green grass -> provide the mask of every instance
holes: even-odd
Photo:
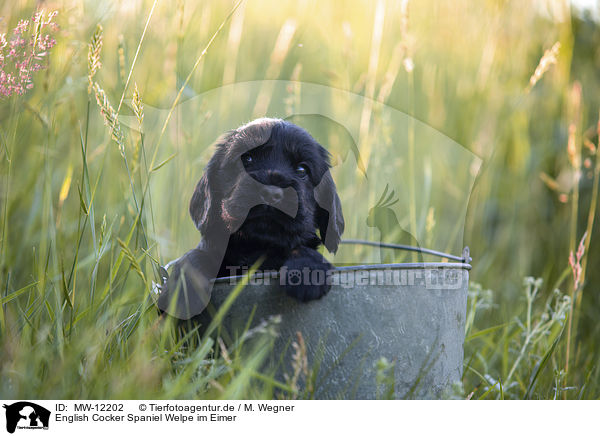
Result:
[[[347,221],[345,237],[379,240],[378,230],[365,224],[370,207],[376,204],[388,183],[399,201],[394,208],[400,223],[426,247],[458,254],[468,244],[473,258],[463,382],[454,395],[460,398],[599,398],[600,386],[597,312],[600,306],[597,216],[598,136],[600,28],[593,20],[569,10],[539,11],[518,1],[411,2],[406,28],[400,2],[315,2],[246,1],[230,16],[236,2],[154,2],[146,0],[134,4],[115,2],[57,2],[59,30],[46,69],[34,75],[34,88],[25,95],[0,100],[0,207],[2,227],[0,249],[0,398],[301,398],[296,379],[278,380],[258,370],[273,338],[268,327],[258,341],[227,343],[192,332],[184,341],[174,328],[159,321],[151,298],[152,281],[158,281],[158,267],[194,246],[200,237],[187,214],[187,203],[211,152],[210,144],[219,134],[257,116],[292,116],[331,151],[337,164],[333,170]],[[0,7],[0,34],[32,15],[35,2],[25,1]],[[358,263],[379,262],[378,251],[345,245],[333,260]],[[559,58],[529,91],[528,82],[544,52],[560,41]],[[98,69],[89,83],[88,46],[99,23],[103,26]],[[568,258],[587,231],[580,284],[575,285]],[[389,397],[385,385],[392,363],[381,361],[377,383],[382,397]],[[133,107],[135,84],[139,90],[137,114]],[[353,157],[352,147],[360,150],[361,163]],[[104,117],[94,95],[104,106]]]

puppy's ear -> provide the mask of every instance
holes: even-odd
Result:
[[[213,145],[216,150],[205,169],[204,174],[197,184],[189,205],[189,212],[194,223],[198,230],[205,236],[209,225],[208,221],[211,220],[212,206],[214,193],[213,189],[218,188],[221,183],[215,177],[216,173],[226,160],[224,156],[228,149],[232,148],[232,144],[236,131],[230,131],[220,136]]]
[[[315,199],[319,207],[316,216],[317,225],[319,229],[321,239],[329,252],[334,253],[336,252],[345,226],[340,199],[337,194],[335,184],[332,178],[329,169],[324,174],[319,184],[315,187],[314,194]]]
[[[207,227],[207,223],[209,215],[209,211],[212,199],[209,186],[208,175],[208,170],[201,178],[196,187],[190,202],[189,208],[189,212],[198,230],[199,230],[204,234]]]

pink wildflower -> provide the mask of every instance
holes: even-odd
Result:
[[[22,34],[26,32],[28,29],[29,25],[29,21],[25,20],[20,20],[13,32],[16,35]]]
[[[47,67],[40,62],[43,58],[56,43],[55,39],[46,31],[59,28],[52,20],[57,15],[56,11],[49,13],[45,19],[43,10],[34,14],[31,20],[20,20],[12,32],[12,37],[8,40],[5,34],[0,34],[0,98],[15,95],[22,95],[29,89],[33,89],[32,73]]]

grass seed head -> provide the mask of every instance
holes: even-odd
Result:
[[[529,84],[527,88],[527,92],[530,92],[535,85],[550,68],[552,65],[556,64],[561,45],[560,42],[556,42],[550,49],[546,50],[534,72],[534,74],[530,77]]]
[[[91,93],[93,86],[94,86],[93,81],[95,75],[102,65],[100,61],[100,53],[102,48],[103,42],[103,29],[101,25],[97,23],[96,29],[88,45],[89,48],[88,53],[88,93]]]
[[[133,103],[133,109],[138,122],[141,127],[143,120],[144,116],[143,109],[143,104],[139,90],[137,86],[137,83],[134,84]]]
[[[103,89],[94,81],[93,87],[97,103],[101,111],[101,113],[104,119],[105,125],[109,126],[112,138],[118,145],[120,153],[124,156],[124,137],[117,118],[117,114],[111,105]]]

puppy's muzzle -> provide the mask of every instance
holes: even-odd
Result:
[[[266,204],[273,206],[280,204],[284,198],[284,190],[279,187],[270,185],[263,186],[259,195],[263,202]]]
[[[294,188],[290,186],[284,188],[270,184],[264,184],[256,180],[247,174],[244,174],[235,187],[229,196],[222,201],[222,211],[221,216],[224,222],[231,233],[235,232],[240,227],[247,217],[249,212],[254,206],[263,205],[269,205],[279,210],[292,218],[296,217],[299,205],[299,201],[298,194]]]

